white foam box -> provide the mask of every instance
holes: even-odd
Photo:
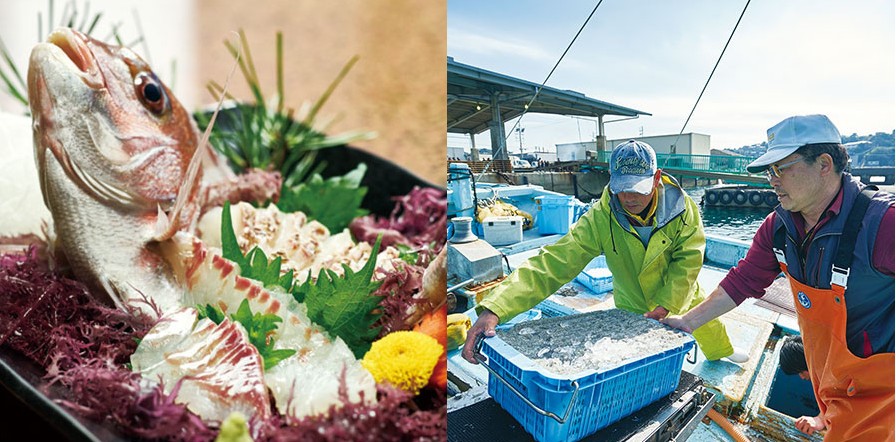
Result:
[[[484,219],[482,223],[483,234],[485,241],[492,245],[510,245],[521,241],[523,236],[522,231],[523,221],[523,217],[519,216],[492,216]]]

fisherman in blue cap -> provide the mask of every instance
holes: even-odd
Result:
[[[479,335],[494,336],[496,326],[533,307],[572,279],[596,256],[605,254],[607,266],[613,275],[613,297],[616,307],[658,320],[670,314],[682,314],[702,301],[705,295],[696,278],[703,264],[705,237],[698,207],[674,179],[657,168],[656,156],[652,147],[640,141],[631,140],[616,147],[610,157],[610,182],[597,203],[570,228],[569,232],[553,244],[543,247],[543,251],[516,269],[479,304],[477,321],[470,330],[463,351],[463,357],[474,364],[473,349]],[[693,331],[697,344],[708,360],[727,358],[734,362],[745,362],[749,356],[732,346],[723,324],[715,319]]]
[[[894,441],[894,266],[894,196],[862,183],[847,172],[848,155],[841,143],[839,131],[825,115],[790,116],[769,129],[767,152],[746,167],[752,173],[765,172],[781,203],[759,227],[747,255],[727,275],[703,303],[681,316],[671,315],[662,321],[681,330],[690,331],[734,308],[749,297],[759,298],[782,271],[790,282],[804,348],[808,372],[821,413],[806,432],[825,430],[825,441]]]

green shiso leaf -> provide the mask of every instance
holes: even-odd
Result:
[[[369,349],[371,344],[378,334],[380,327],[373,327],[382,314],[373,312],[380,306],[381,297],[372,294],[382,283],[371,279],[376,265],[376,256],[382,239],[378,236],[366,265],[355,274],[347,265],[343,265],[344,275],[340,278],[333,270],[322,269],[315,283],[310,277],[304,284],[296,285],[293,291],[294,298],[299,302],[304,302],[307,308],[309,318],[343,340],[353,352],[356,358],[361,358]]]
[[[231,211],[229,202],[225,202],[222,212],[221,236],[223,257],[238,264],[241,276],[258,281],[265,287],[278,286],[289,292],[293,284],[293,271],[291,270],[281,276],[281,267],[282,261],[280,257],[269,262],[265,253],[257,245],[244,256],[240,248],[233,228]]]
[[[366,165],[361,163],[353,170],[341,177],[323,178],[318,174],[314,174],[311,178],[294,187],[284,188],[277,206],[282,212],[304,212],[308,218],[316,220],[327,227],[331,232],[338,233],[347,227],[353,219],[369,214],[367,210],[361,208],[361,204],[367,191],[366,187],[359,186],[366,170]]]

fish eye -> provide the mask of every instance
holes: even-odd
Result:
[[[146,108],[156,115],[160,114],[168,108],[168,102],[167,97],[161,83],[155,75],[151,73],[144,72],[137,75],[134,81],[136,94]]]

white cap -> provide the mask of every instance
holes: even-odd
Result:
[[[746,166],[749,173],[758,173],[764,170],[769,166],[787,157],[804,145],[826,143],[841,144],[841,137],[839,132],[826,115],[809,115],[805,116],[793,116],[786,119],[767,130],[768,137],[767,152]]]

